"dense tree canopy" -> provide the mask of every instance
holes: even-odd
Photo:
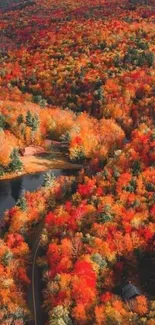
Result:
[[[4,324],[24,325],[30,317],[28,309],[26,294],[29,281],[27,271],[31,257],[28,239],[33,238],[36,225],[44,220],[44,227],[41,237],[41,243],[44,254],[37,262],[41,266],[44,283],[43,295],[44,299],[43,307],[49,316],[47,324],[58,325],[114,325],[154,325],[155,302],[150,292],[155,283],[153,267],[145,273],[145,283],[140,280],[141,271],[140,267],[144,257],[154,260],[155,247],[154,243],[155,233],[155,116],[155,12],[154,1],[136,0],[63,0],[11,1],[0,2],[0,46],[0,175],[11,172],[15,173],[23,168],[19,154],[26,146],[40,146],[50,151],[49,139],[67,143],[69,159],[73,162],[82,162],[86,168],[77,176],[54,178],[51,172],[47,174],[41,188],[33,193],[26,192],[12,209],[5,212],[4,219],[6,231],[0,240],[0,320]],[[132,281],[142,289],[142,295],[137,296],[128,306],[115,291],[115,285],[120,285],[123,281]]]

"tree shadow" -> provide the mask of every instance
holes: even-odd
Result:
[[[152,250],[152,251],[145,252],[139,263],[139,272],[140,282],[143,289],[146,294],[149,298],[150,299],[154,300],[155,298],[155,251]]]
[[[10,183],[11,193],[11,195],[14,199],[16,203],[19,198],[22,190],[22,177],[20,177],[18,178],[12,179]]]

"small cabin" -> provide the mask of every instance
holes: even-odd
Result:
[[[128,284],[123,287],[122,288],[122,296],[124,299],[125,300],[129,300],[136,297],[137,296],[141,295],[141,291],[135,286],[131,283]]]
[[[121,285],[120,285],[116,287],[115,286],[114,293],[118,295],[119,295],[126,301],[128,301],[142,294],[140,290],[136,286],[131,283],[126,283]]]

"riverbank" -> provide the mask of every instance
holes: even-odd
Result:
[[[21,171],[4,174],[3,176],[0,176],[0,180],[12,179],[21,176],[28,174],[34,174],[34,173],[46,171],[50,169],[71,169],[75,170],[79,169],[83,167],[83,165],[79,164],[74,164],[68,161],[66,157],[62,154],[59,158],[55,153],[55,156],[53,152],[49,152],[49,153],[39,155],[35,155],[20,157],[21,160],[23,164],[23,170]]]

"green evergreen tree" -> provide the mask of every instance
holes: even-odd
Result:
[[[11,153],[10,157],[11,161],[9,164],[9,170],[12,171],[18,171],[22,170],[23,165],[20,159],[19,158],[18,148],[17,150],[15,147]]]
[[[27,209],[27,202],[25,197],[23,196],[19,198],[17,202],[17,206],[19,206],[23,212],[24,211]]]
[[[149,67],[153,66],[154,62],[154,53],[150,51],[145,54],[146,56],[146,60]]]
[[[21,133],[24,137],[25,133],[25,125],[22,125],[21,129]]]
[[[47,100],[41,97],[43,96],[40,95],[34,95],[33,98],[34,103],[37,103],[38,104],[43,108],[47,106]]]
[[[24,119],[23,114],[21,114],[17,117],[17,121],[18,125],[24,122]]]
[[[1,259],[1,263],[5,266],[8,266],[11,261],[13,257],[13,253],[9,250],[5,252]]]
[[[5,129],[6,125],[6,120],[4,115],[0,113],[0,128]]]
[[[30,127],[32,127],[32,123],[33,117],[30,111],[28,109],[26,116],[26,125]]]
[[[50,171],[49,171],[44,175],[43,186],[44,187],[48,187],[52,186],[53,182],[55,181],[55,177],[53,173]]]
[[[36,131],[38,129],[39,123],[39,119],[37,114],[34,114],[34,117],[30,111],[27,111],[26,118],[26,125],[30,127],[31,127],[32,131]]]
[[[37,115],[35,114],[33,118],[32,116],[32,126],[31,124],[32,131],[36,131],[38,129],[39,123],[39,119]]]

